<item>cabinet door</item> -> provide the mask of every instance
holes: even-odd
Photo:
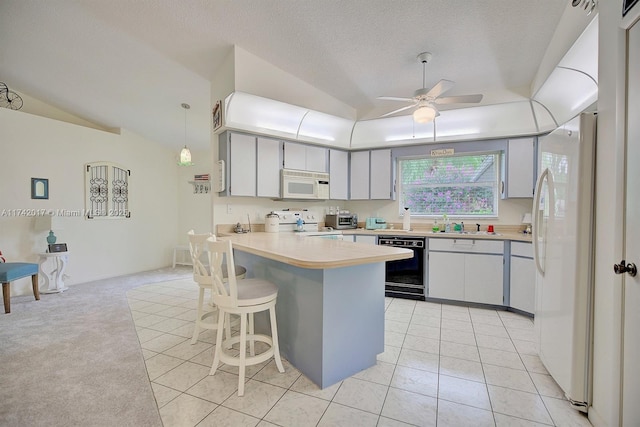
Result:
[[[464,301],[499,305],[503,305],[503,256],[497,255],[465,254],[465,261],[464,266],[465,274]]]
[[[329,154],[330,191],[330,199],[335,200],[348,200],[348,152],[339,150],[330,149]]]
[[[391,185],[392,181],[391,149],[386,149],[382,150],[372,150],[370,156],[370,199],[388,200],[392,198],[392,189]]]
[[[520,138],[518,139],[510,139],[508,142],[506,164],[506,176],[502,178],[505,180],[503,198],[533,198],[533,188],[535,184],[534,167],[534,155],[535,149],[534,138]]]
[[[355,235],[353,240],[357,243],[359,243],[375,245],[377,244],[377,236],[373,235]]]
[[[433,252],[429,252],[428,293],[428,297],[464,301],[464,294],[465,270],[463,267],[465,260],[465,255],[456,253]]]
[[[256,137],[242,134],[230,134],[230,194],[233,196],[256,196]]]
[[[306,158],[305,166],[305,170],[317,172],[321,172],[326,173],[328,169],[327,168],[327,159],[328,149],[321,147],[310,146],[306,146],[305,154]]]
[[[284,168],[289,169],[306,170],[306,146],[302,144],[288,142],[284,142]]]
[[[535,300],[535,276],[534,263],[533,259],[529,258],[516,257],[512,256],[511,259],[510,282],[510,306],[528,313],[534,314]]]
[[[266,138],[257,137],[257,197],[280,197],[280,169],[281,164],[280,157],[280,141]]]
[[[370,163],[369,159],[370,155],[369,151],[361,151],[359,152],[352,152],[350,163],[351,167],[350,180],[350,200],[369,200],[369,189]]]

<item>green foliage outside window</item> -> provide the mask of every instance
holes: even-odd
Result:
[[[498,196],[498,153],[443,157],[427,157],[421,158],[399,159],[400,187],[399,192],[400,208],[409,207],[413,215],[439,216],[445,214],[452,216],[467,216],[488,217],[497,216]]]

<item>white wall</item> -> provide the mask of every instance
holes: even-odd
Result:
[[[214,232],[213,226],[212,209],[212,197],[211,193],[204,194],[200,193],[194,193],[194,185],[188,182],[193,180],[195,174],[209,174],[213,179],[212,160],[212,155],[210,150],[202,151],[192,151],[192,160],[195,165],[188,167],[179,167],[178,174],[178,197],[177,201],[178,213],[177,240],[180,245],[188,245],[187,232],[192,229],[198,234],[205,233]]]
[[[118,135],[37,116],[23,112],[0,108],[0,123],[2,147],[0,162],[0,248],[8,261],[38,262],[37,253],[46,249],[45,232],[35,233],[33,227],[34,217],[11,215],[17,210],[24,209],[83,210],[84,206],[85,175],[84,166],[87,162],[106,161],[118,163],[132,171],[130,185],[130,208],[133,216],[127,220],[87,220],[81,217],[61,217],[62,228],[57,234],[59,243],[67,243],[70,251],[70,259],[67,273],[71,276],[67,283],[73,285],[103,278],[138,272],[170,265],[172,249],[176,242],[178,218],[176,154],[153,142],[124,130]],[[30,195],[30,177],[49,178],[49,200],[31,200]],[[22,279],[12,286],[12,295],[30,294],[30,280]]]
[[[355,119],[357,113],[355,109],[317,89],[308,83],[248,52],[236,46],[235,51],[235,90],[252,94],[311,109],[325,113],[349,119]]]

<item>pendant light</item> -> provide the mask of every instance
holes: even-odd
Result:
[[[185,103],[180,104],[185,111],[185,122],[184,131],[185,135],[184,139],[185,143],[184,148],[181,150],[178,165],[183,166],[191,166],[194,164],[191,160],[191,153],[186,144],[186,128],[187,130],[186,123],[186,114],[188,109],[190,109],[190,105]]]

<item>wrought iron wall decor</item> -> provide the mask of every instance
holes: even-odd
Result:
[[[4,83],[0,81],[0,106],[14,110],[19,110],[23,105],[23,100],[16,92],[9,90],[8,86]]]
[[[129,182],[131,171],[113,163],[107,162],[99,162],[86,165],[85,174],[86,175],[85,216],[88,219],[103,218],[130,218],[129,203],[128,195],[129,191]]]

